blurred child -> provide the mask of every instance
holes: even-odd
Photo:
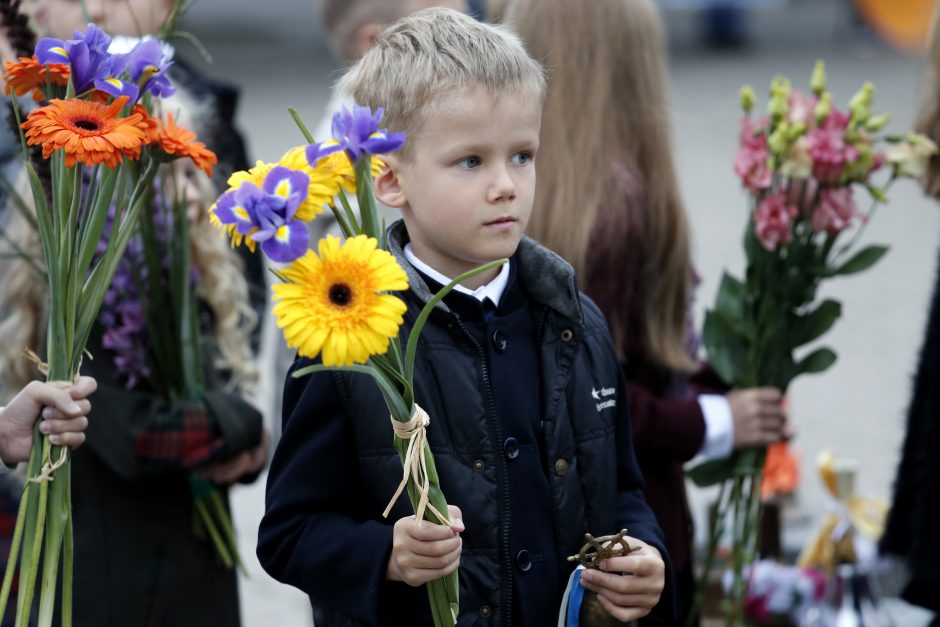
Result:
[[[428,9],[391,25],[340,83],[358,104],[384,108],[389,131],[404,131],[409,139],[401,152],[383,156],[389,167],[376,180],[377,199],[401,211],[404,219],[388,229],[389,249],[410,277],[403,334],[407,336],[421,307],[451,278],[491,260],[508,257],[510,263],[466,281],[437,305],[423,330],[415,366],[415,401],[430,413],[432,424],[427,433],[442,487],[451,504],[450,527],[416,521],[407,498],[398,499],[388,521],[381,514],[402,473],[381,394],[369,378],[352,372],[318,373],[285,383],[284,430],[272,463],[258,549],[262,564],[271,575],[310,594],[316,625],[432,625],[424,584],[460,567],[460,624],[544,626],[556,624],[562,594],[573,565],[564,559],[580,550],[586,530],[597,536],[627,528],[637,552],[607,560],[602,570],[585,571],[583,582],[598,593],[606,612],[626,622],[655,611],[669,621],[672,600],[667,595],[658,607],[666,577],[660,532],[641,494],[641,479],[633,454],[622,375],[601,314],[590,300],[579,296],[570,265],[522,234],[532,209],[544,85],[542,70],[512,34],[447,9]],[[299,358],[294,370],[312,362]]]
[[[694,274],[690,258],[690,233],[680,196],[671,146],[664,43],[660,22],[651,0],[511,0],[505,21],[519,33],[532,55],[548,64],[550,80],[543,118],[535,208],[527,232],[574,264],[580,285],[605,313],[628,385],[630,413],[637,456],[645,481],[644,493],[666,535],[666,543],[675,569],[680,612],[688,612],[693,592],[692,533],[684,483],[683,463],[697,456],[723,458],[737,448],[763,445],[779,440],[786,429],[780,392],[771,388],[703,395],[689,380],[697,368],[690,313]]]

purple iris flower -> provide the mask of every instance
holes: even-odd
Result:
[[[132,81],[143,91],[150,91],[154,96],[166,97],[176,93],[166,73],[173,62],[165,59],[162,43],[156,39],[149,39],[140,43],[129,53],[115,56],[112,71],[114,75],[120,75],[127,69]]]
[[[316,144],[309,145],[306,150],[306,156],[309,164],[314,168],[319,159],[340,150],[345,150],[350,159],[355,163],[364,153],[375,154],[386,154],[400,149],[405,144],[405,134],[401,132],[389,133],[386,128],[378,128],[384,115],[384,108],[379,108],[373,113],[369,107],[354,105],[351,110],[345,107],[334,115],[332,123],[333,139]]]
[[[97,89],[106,93],[116,98],[123,96],[127,96],[130,102],[134,103],[138,100],[140,93],[140,89],[136,84],[114,77],[96,80],[94,84]]]
[[[235,225],[237,232],[261,244],[262,251],[272,260],[281,263],[289,263],[306,253],[309,242],[309,233],[305,224],[294,219],[295,213],[308,194],[309,176],[305,173],[277,165],[268,173],[261,187],[246,181],[238,189],[224,193],[216,204],[215,214],[224,225]]]
[[[50,63],[62,63],[71,66],[71,79],[77,94],[81,94],[96,86],[96,81],[103,80],[111,76],[112,55],[108,53],[111,37],[93,24],[89,24],[85,33],[76,30],[73,39],[65,41],[52,38],[43,38],[38,44],[35,52],[37,60],[44,65]]]

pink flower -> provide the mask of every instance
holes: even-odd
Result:
[[[754,214],[755,228],[755,234],[766,250],[771,251],[775,250],[780,244],[789,242],[792,238],[791,223],[798,213],[798,208],[788,202],[785,192],[781,191],[766,197],[758,204]]]
[[[743,186],[755,192],[769,188],[772,182],[772,173],[766,164],[769,156],[766,136],[763,131],[767,122],[767,118],[762,118],[755,121],[746,116],[741,119],[741,131],[739,136],[740,146],[734,161],[734,170],[741,177]]]
[[[834,130],[843,132],[847,129],[850,119],[850,115],[837,109],[833,108],[823,121],[821,127],[827,130]]]
[[[765,149],[753,149],[742,146],[736,155],[734,162],[734,170],[740,176],[745,187],[755,192],[770,188],[772,181],[772,174],[766,163],[770,153]]]
[[[848,187],[841,187],[821,190],[819,203],[813,212],[812,219],[813,230],[817,232],[824,232],[834,235],[851,226],[855,219],[865,221],[865,215],[859,212],[854,204],[852,189]]]
[[[811,131],[807,136],[809,140],[809,154],[813,161],[813,174],[816,179],[822,182],[835,182],[839,180],[843,173],[846,163],[853,161],[858,157],[858,149],[844,141],[844,131],[828,128],[824,128]],[[834,113],[828,118],[832,119]]]
[[[813,97],[796,90],[791,90],[789,98],[789,113],[788,118],[790,123],[802,123],[806,128],[811,130],[816,127],[815,118],[815,108],[817,104],[817,99]]]

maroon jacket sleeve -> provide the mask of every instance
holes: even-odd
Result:
[[[699,404],[695,397],[674,399],[656,396],[644,386],[628,382],[628,390],[631,422],[635,447],[639,451],[651,456],[664,455],[682,462],[692,459],[702,447],[705,437],[705,420]]]

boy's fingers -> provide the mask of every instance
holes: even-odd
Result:
[[[80,407],[76,404],[68,392],[43,382],[33,381],[27,385],[24,391],[33,402],[43,406],[53,407],[71,416],[79,415],[81,411]]]
[[[448,526],[438,525],[425,520],[417,521],[411,516],[407,525],[406,523],[406,529],[409,536],[417,540],[425,542],[430,542],[448,539],[455,537],[456,533],[452,528]]]
[[[622,622],[629,622],[644,617],[649,613],[649,609],[632,607],[626,608],[617,606],[602,594],[598,594],[598,599],[605,610],[613,617]]]
[[[448,552],[439,556],[427,556],[419,554],[414,554],[406,561],[405,565],[410,568],[426,570],[436,570],[445,568],[455,561],[459,560],[462,547],[459,545]]]
[[[435,558],[447,555],[455,551],[460,549],[463,540],[458,536],[443,540],[431,541],[419,541],[414,543],[413,552],[418,555]]]
[[[448,517],[451,522],[451,528],[458,533],[463,532],[465,528],[462,518],[462,513],[459,507],[452,505],[448,505]]]
[[[623,579],[618,573],[629,573],[634,575],[639,578],[652,576],[661,573],[659,561],[654,559],[652,556],[641,553],[609,558],[600,563],[601,574],[612,574],[612,576]]]

